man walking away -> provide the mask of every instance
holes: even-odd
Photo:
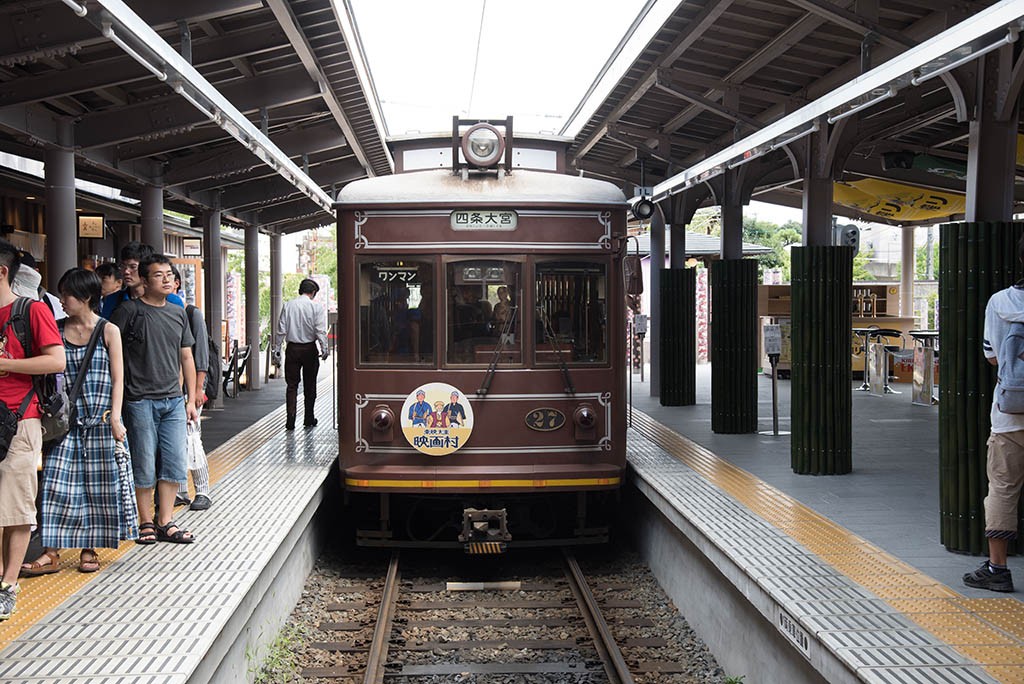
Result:
[[[27,310],[34,349],[23,349],[10,323],[16,297],[11,287],[20,266],[17,249],[7,241],[0,240],[0,359],[0,399],[10,411],[21,415],[4,460],[0,464],[0,530],[2,534],[0,571],[0,621],[10,618],[14,611],[19,587],[18,578],[29,542],[31,526],[36,523],[37,465],[41,456],[42,440],[38,402],[33,389],[31,376],[63,372],[66,362],[62,340],[50,311],[43,302],[33,301]]]
[[[299,286],[299,296],[286,303],[281,314],[277,331],[278,345],[283,341],[287,343],[285,357],[286,399],[286,430],[294,430],[297,412],[297,392],[301,374],[305,403],[304,427],[313,427],[317,425],[314,410],[316,395],[316,385],[320,359],[328,357],[326,310],[314,301],[320,287],[313,279],[303,279]],[[320,349],[319,354],[317,348],[318,341]]]
[[[1014,591],[1011,573],[1007,565],[1007,554],[1009,541],[1016,538],[1018,525],[1017,514],[1018,502],[1024,477],[1024,413],[1006,412],[1001,409],[1013,409],[1005,397],[1000,405],[1001,386],[1005,383],[1009,386],[1012,373],[1010,355],[1024,352],[1024,349],[1014,349],[1016,336],[1007,336],[1014,324],[1024,322],[1024,280],[992,295],[987,304],[984,327],[983,353],[990,363],[999,367],[999,380],[996,385],[991,410],[991,432],[988,442],[987,462],[988,494],[984,501],[989,557],[979,568],[963,576],[964,583],[968,586],[1002,592]],[[1018,256],[1024,264],[1024,237],[1018,242]]]

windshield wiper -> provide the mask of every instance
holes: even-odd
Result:
[[[538,306],[538,312],[542,321],[545,339],[551,343],[552,348],[558,359],[563,376],[565,385],[564,391],[570,395],[575,395],[575,389],[564,356],[555,336],[548,316],[546,311],[542,306]]]
[[[518,310],[518,306],[511,306],[509,313],[500,332],[499,344],[495,346],[485,377],[481,386],[475,393],[479,396],[484,396],[488,393],[490,385],[499,362],[501,353],[512,339],[512,329],[516,315]]]

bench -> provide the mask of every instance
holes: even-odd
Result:
[[[239,345],[237,340],[232,340],[231,351],[227,363],[223,371],[223,378],[222,385],[225,396],[236,398],[241,384],[240,379],[242,375],[246,372],[246,367],[251,351],[251,345]]]

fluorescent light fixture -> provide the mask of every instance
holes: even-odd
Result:
[[[878,103],[891,98],[897,94],[896,87],[889,87],[883,94],[864,102],[850,109],[835,115],[829,116],[827,120],[830,125],[838,121],[849,117],[861,111],[871,107]]]
[[[788,137],[781,141],[773,143],[770,148],[770,152],[790,144],[820,130],[820,125],[816,120],[811,127]]]
[[[164,40],[122,0],[94,0],[117,25],[118,31],[131,38],[135,44],[143,45],[165,64],[165,68],[176,74],[181,87],[177,92],[244,145],[255,143],[264,154],[256,154],[278,173],[291,175],[290,182],[298,188],[305,187],[309,190],[312,200],[323,211],[333,215],[333,203],[330,197],[282,151],[169,44]],[[210,103],[208,107],[199,103],[194,96],[189,94],[190,89]],[[121,41],[117,44],[138,60],[137,54]]]
[[[84,17],[87,13],[87,8],[83,5],[79,4],[73,0],[62,0],[64,4],[73,10],[76,15],[80,17]]]
[[[916,76],[911,79],[911,84],[917,86],[935,77],[952,70],[1005,45],[1011,44],[1017,41],[1020,30],[1015,27],[1010,27],[1006,36],[1002,39],[981,49],[964,56],[939,68],[920,76]]]
[[[103,36],[109,39],[120,47],[120,48],[157,77],[158,81],[167,81],[167,76],[166,72],[154,66],[139,53],[132,48],[118,36],[109,22],[104,22],[101,32]]]
[[[772,148],[767,148],[763,149],[759,149],[751,150],[749,156],[745,156],[737,160],[731,162],[726,165],[727,169],[731,170],[743,165],[760,157],[770,152]],[[744,152],[745,155],[748,153]]]
[[[172,86],[173,91],[181,96],[203,114],[210,120],[216,122],[220,122],[220,117],[215,113],[208,109],[201,103],[184,89],[183,85],[180,81],[176,81]]]

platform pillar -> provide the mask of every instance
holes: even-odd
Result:
[[[282,239],[280,233],[273,233],[270,238],[270,313],[271,335],[272,344],[277,347],[285,341],[276,337],[279,320],[283,305],[283,278],[281,254]]]
[[[714,433],[737,434],[757,432],[757,261],[741,259],[724,259],[711,263],[711,306],[713,313],[710,337],[712,381],[711,422]]]
[[[259,320],[259,251],[258,247],[259,237],[258,226],[250,225],[245,228],[244,243],[245,269],[244,281],[245,299],[246,344],[250,345],[252,351],[248,359],[247,374],[249,382],[249,389],[253,390],[260,389],[262,382],[262,372],[259,352],[261,339]]]
[[[203,260],[205,284],[205,311],[211,335],[225,356],[230,348],[224,342],[224,274],[221,247],[221,213],[219,203],[213,208],[202,213],[204,236]],[[223,406],[223,392],[213,401],[214,409]]]
[[[792,328],[791,413],[792,419],[791,468],[798,474],[829,475],[845,474],[852,471],[852,384],[851,349],[852,247],[806,246],[792,248]]]
[[[1020,279],[1024,273],[1018,257],[1017,243],[1024,231],[1024,223],[1000,222],[982,223],[947,223],[940,227],[939,441],[941,541],[948,550],[964,553],[981,554],[987,552],[983,501],[987,493],[986,463],[992,396],[996,379],[996,368],[986,361],[982,352],[985,310],[990,296]],[[1024,525],[1017,525],[1024,533]]]
[[[164,228],[164,217],[163,213],[164,207],[163,186],[147,184],[143,187],[141,209],[141,242],[150,245],[156,252],[161,254],[165,253]]]
[[[652,343],[650,347],[650,363],[651,367],[650,384],[650,397],[658,397],[662,393],[662,351],[664,344],[659,345],[657,341],[662,339],[662,283],[661,274],[665,269],[665,218],[659,206],[655,205],[656,209],[652,217],[650,228],[650,308],[648,336]]]
[[[45,262],[47,280],[43,283],[48,289],[56,290],[56,285],[62,274],[71,268],[79,266],[78,255],[74,153],[71,149],[53,147],[46,149],[44,156],[45,194],[46,200],[45,228],[46,238],[46,255],[35,255],[44,258]]]
[[[662,362],[660,368],[661,388],[660,403],[664,406],[687,406],[696,404],[696,334],[694,313],[696,302],[696,269],[673,268],[662,270],[660,274],[660,289],[663,295],[661,309],[661,337],[651,339],[656,343],[660,342]]]

